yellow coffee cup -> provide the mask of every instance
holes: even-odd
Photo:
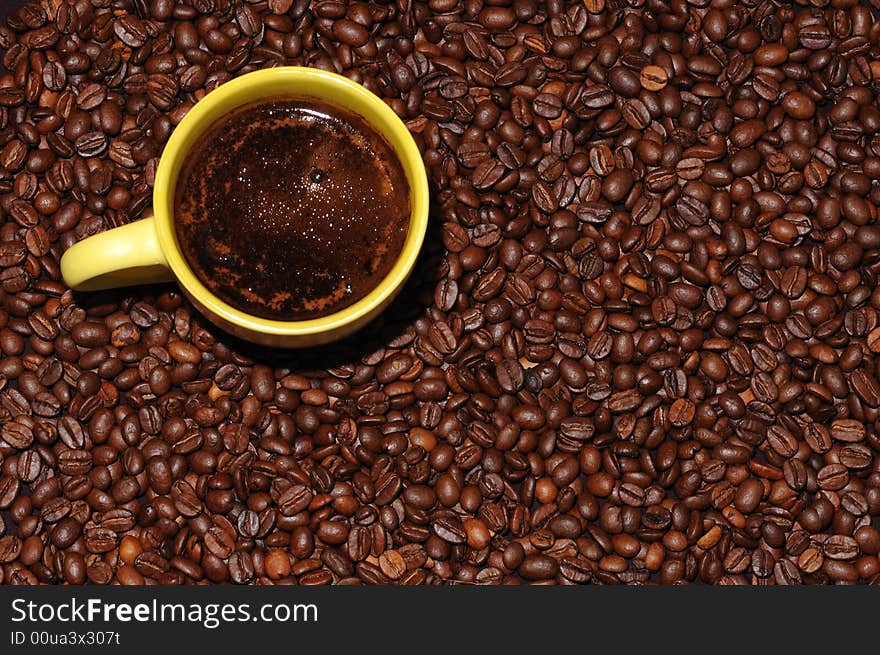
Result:
[[[176,280],[193,304],[211,321],[236,336],[263,345],[286,347],[303,347],[323,344],[348,336],[376,317],[396,296],[412,271],[424,239],[428,220],[429,197],[426,173],[419,151],[408,130],[392,109],[379,98],[348,78],[321,70],[301,67],[279,67],[253,72],[227,82],[198,101],[172,133],[163,152],[156,172],[153,196],[153,215],[85,239],[67,250],[60,261],[63,279],[73,289],[87,291]],[[350,110],[361,116],[388,141],[399,158],[410,187],[411,214],[409,228],[402,250],[388,275],[365,297],[348,307],[323,317],[298,321],[279,321],[262,318],[240,311],[211,293],[190,268],[177,241],[174,225],[175,186],[187,155],[202,134],[220,118],[239,107],[261,99],[280,96],[297,96],[318,99]]]

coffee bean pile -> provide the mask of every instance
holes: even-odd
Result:
[[[877,0],[583,0],[377,0],[29,0],[0,30],[0,267],[0,583],[454,584],[593,583],[827,584],[880,582],[880,382],[880,223],[880,15]],[[58,256],[77,240],[141,217],[149,209],[156,166],[167,137],[197,100],[235,75],[288,63],[342,72],[385,99],[408,125],[425,157],[436,206],[422,259],[404,296],[376,322],[347,342],[309,352],[267,351],[235,341],[199,316],[173,285],[98,294],[72,294],[60,280]]]

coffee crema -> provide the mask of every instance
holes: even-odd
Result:
[[[299,98],[272,98],[246,105],[220,119],[201,136],[182,166],[175,195],[175,224],[178,241],[188,264],[212,293],[236,308],[253,315],[274,320],[302,320],[324,316],[348,307],[368,294],[389,273],[403,247],[410,221],[410,190],[402,165],[388,141],[360,116],[320,100]]]

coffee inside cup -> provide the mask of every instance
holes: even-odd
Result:
[[[409,226],[411,202],[409,186],[401,163],[388,141],[360,116],[319,99],[282,97],[265,99],[244,106],[216,121],[197,141],[182,166],[175,193],[175,229],[180,248],[193,271],[212,293],[239,310],[259,317],[278,320],[301,320],[325,316],[348,307],[370,293],[391,270],[403,247]]]

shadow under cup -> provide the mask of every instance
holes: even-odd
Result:
[[[416,261],[427,227],[429,201],[426,175],[420,152],[404,124],[384,101],[354,82],[338,75],[315,69],[295,67],[282,67],[254,72],[232,80],[214,90],[192,108],[173,132],[163,153],[156,174],[153,198],[153,210],[159,244],[175,277],[193,304],[212,321],[236,336],[262,345],[292,347],[320,345],[348,336],[376,317],[395,297],[406,281]],[[174,226],[175,193],[182,167],[199,139],[215,122],[239,107],[273,97],[301,97],[340,107],[356,113],[385,138],[399,158],[409,185],[411,210],[408,231],[403,247],[389,273],[371,292],[350,306],[322,317],[298,321],[280,321],[256,317],[231,306],[209,291],[189,266],[178,243]]]

